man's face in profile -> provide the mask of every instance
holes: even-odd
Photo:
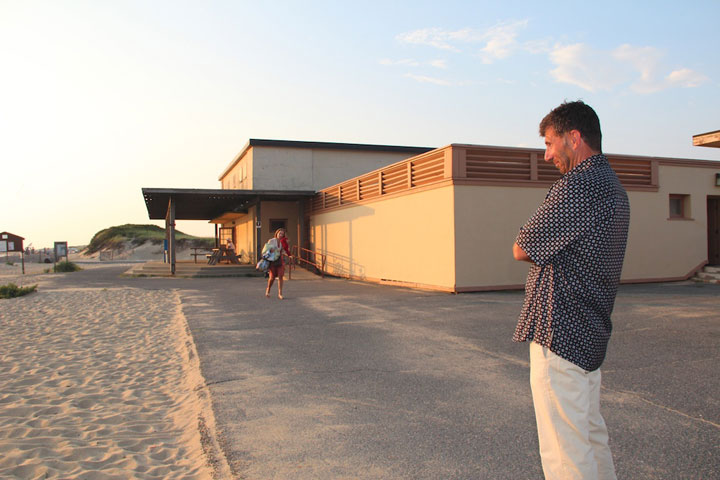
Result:
[[[546,148],[544,158],[546,162],[552,162],[561,173],[565,174],[571,169],[572,163],[571,159],[573,151],[570,142],[569,133],[558,135],[554,128],[550,126],[545,130],[545,142]]]

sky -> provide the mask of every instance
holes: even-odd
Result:
[[[149,220],[140,188],[220,188],[218,177],[251,138],[438,147],[455,143],[543,148],[537,125],[545,114],[565,100],[581,99],[595,108],[601,120],[605,153],[720,160],[720,149],[693,147],[691,136],[720,129],[720,31],[717,26],[720,1],[497,2],[493,1],[332,1],[36,0],[0,0],[0,220],[0,230],[25,237],[25,246],[51,247],[56,240],[84,246],[101,229],[127,223],[165,223]],[[179,231],[213,237],[215,227],[203,221],[179,221]]]

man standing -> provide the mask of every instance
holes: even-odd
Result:
[[[526,283],[525,299],[513,339],[518,342],[530,341],[530,377],[543,470],[546,479],[616,479],[605,423],[599,409],[601,374],[599,368],[604,360],[612,328],[611,317],[621,273],[628,233],[630,211],[627,194],[602,152],[600,122],[594,110],[582,101],[560,104],[540,122],[540,135],[546,139],[545,161],[554,163],[563,176],[554,184],[535,213],[520,230],[513,248],[514,259],[531,263]]]

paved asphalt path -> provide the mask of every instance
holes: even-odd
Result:
[[[118,277],[127,267],[118,266],[66,274],[57,282],[95,287],[125,285],[145,289],[177,289],[200,357],[202,371],[211,392],[221,442],[236,479],[542,479],[529,384],[528,346],[510,341],[522,300],[522,292],[497,292],[454,295],[419,291],[304,275],[286,283],[285,300],[264,297],[264,278],[175,279]],[[620,479],[720,479],[720,285],[673,283],[621,286],[614,314],[615,327],[603,373],[602,406]]]

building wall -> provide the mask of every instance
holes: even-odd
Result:
[[[252,147],[253,155],[253,167],[252,188],[258,190],[312,190],[312,149],[296,148]]]
[[[628,243],[622,275],[623,282],[674,280],[686,278],[707,260],[707,195],[720,195],[720,188],[714,186],[715,170],[702,167],[659,165],[659,191],[628,191],[631,215]],[[524,284],[528,265],[513,259],[511,249],[519,229],[544,199],[547,188],[468,186],[456,186],[456,207],[455,212],[458,228],[457,286],[459,290],[517,286]],[[669,219],[669,194],[689,194],[688,219]],[[479,261],[463,261],[463,255],[475,249]]]
[[[249,212],[249,213],[240,218],[235,221],[235,239],[236,251],[242,262],[249,263],[254,263],[255,255],[255,241],[253,236],[255,231],[254,224],[254,212]]]
[[[261,233],[262,245],[274,236],[274,231],[270,229],[270,223],[271,219],[287,219],[287,234],[289,246],[298,245],[297,230],[298,232],[299,202],[271,202],[267,201],[262,203],[261,208],[261,223],[262,221]]]
[[[321,190],[354,177],[359,176],[385,166],[410,158],[412,154],[405,153],[367,152],[355,151],[313,150],[313,181],[312,190]]]
[[[685,277],[694,269],[707,260],[707,195],[720,195],[720,188],[714,186],[715,170],[701,167],[659,165],[659,192],[629,192],[631,211],[630,235],[623,272],[623,280],[628,281],[674,279]],[[689,219],[670,219],[669,206],[669,194],[689,194]]]
[[[252,152],[252,180],[250,188],[261,190],[319,190],[384,166],[409,158],[412,154],[363,151],[347,151],[303,148],[269,147],[255,147],[250,148]],[[236,166],[228,173],[235,172]]]
[[[310,233],[311,249],[328,254],[327,272],[335,275],[377,281],[398,282],[415,286],[453,291],[455,283],[455,230],[452,212],[454,199],[451,186],[419,192],[412,195],[403,195],[311,216]]]
[[[499,186],[455,185],[455,214],[457,229],[456,238],[457,258],[456,265],[458,290],[476,290],[500,288],[519,288],[524,284],[528,268],[527,263],[515,261],[512,254],[512,247],[519,229],[534,212],[543,200],[548,188],[530,188]]]
[[[249,148],[240,159],[221,179],[221,188],[226,189],[253,189],[253,149]]]

